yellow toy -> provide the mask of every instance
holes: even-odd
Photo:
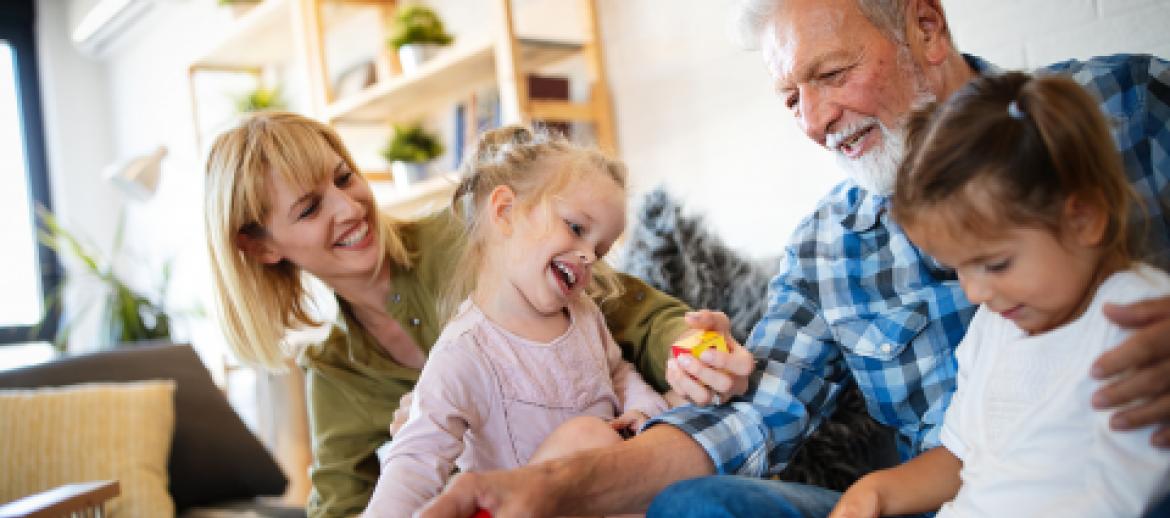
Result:
[[[721,334],[713,331],[705,331],[703,332],[694,334],[672,345],[672,355],[676,357],[689,351],[696,359],[705,351],[713,347],[717,350],[725,353],[730,352]]]

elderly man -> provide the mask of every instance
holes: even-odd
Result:
[[[745,394],[721,405],[680,407],[652,421],[641,435],[622,444],[508,472],[472,473],[457,478],[423,516],[468,516],[478,507],[489,508],[497,518],[644,511],[663,516],[825,516],[839,497],[835,491],[763,479],[782,470],[797,446],[834,409],[834,400],[846,384],[855,381],[864,393],[871,415],[899,432],[901,454],[907,459],[939,444],[938,431],[956,381],[955,350],[976,308],[962,295],[955,275],[919,251],[890,219],[885,205],[901,155],[903,124],[909,112],[920,103],[949,96],[975,75],[995,71],[989,64],[955,50],[939,0],[774,0],[746,5],[744,18],[784,101],[808,137],[837,155],[851,179],[836,187],[794,234],[778,276],[771,282],[768,309],[746,345],[757,360]],[[1169,245],[1170,126],[1170,69],[1164,61],[1138,55],[1052,65],[1048,71],[1069,74],[1099,98],[1117,125],[1114,133],[1129,175],[1148,212],[1148,243],[1158,254],[1149,260],[1166,267]],[[1141,328],[1131,339],[1097,361],[1093,375],[1099,378],[1130,372],[1094,396],[1093,404],[1104,408],[1139,401],[1113,417],[1117,428],[1161,425],[1153,440],[1165,448],[1170,439],[1170,299],[1111,310],[1111,317],[1122,325]],[[745,370],[738,354],[716,354],[708,366],[697,362],[668,367],[671,384],[701,404],[737,393]],[[704,385],[718,390],[713,398]]]

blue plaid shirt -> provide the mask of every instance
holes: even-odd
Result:
[[[746,395],[720,407],[682,406],[652,420],[650,424],[670,423],[693,435],[713,461],[718,473],[760,476],[778,473],[784,468],[799,444],[834,410],[836,398],[852,378],[859,385],[872,417],[898,431],[904,459],[938,445],[939,428],[954,389],[957,366],[953,351],[960,342],[976,309],[963,295],[955,274],[917,249],[889,216],[886,197],[871,195],[848,180],[831,191],[809,218],[800,223],[788,246],[778,274],[770,283],[767,310],[745,344],[758,360]],[[1170,247],[1170,189],[1170,63],[1150,56],[1116,56],[1058,63],[1037,72],[1067,74],[1100,99],[1109,118],[1130,179],[1146,203],[1150,249],[1163,253],[1151,259],[1165,268]],[[967,62],[979,73],[995,73],[993,66],[970,55]]]

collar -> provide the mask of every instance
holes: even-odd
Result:
[[[845,189],[844,196],[847,209],[843,214],[839,221],[842,226],[856,233],[865,232],[875,227],[888,207],[889,196],[875,195],[862,188],[851,180],[847,180],[843,187]]]

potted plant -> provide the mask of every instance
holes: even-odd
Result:
[[[395,183],[401,187],[407,187],[422,180],[426,177],[426,163],[443,154],[444,148],[438,137],[429,133],[418,124],[407,126],[395,126],[394,134],[381,154],[390,162]]]
[[[403,72],[407,74],[412,73],[424,62],[429,59],[442,47],[452,42],[452,36],[446,33],[442,21],[432,9],[422,5],[414,4],[401,7],[396,12],[389,43],[398,53]]]
[[[269,88],[261,86],[236,98],[236,107],[239,113],[244,113],[273,110],[281,110],[285,109],[286,105],[279,87]]]
[[[98,281],[103,291],[100,297],[91,298],[88,306],[68,317],[63,317],[54,340],[54,346],[63,351],[77,321],[92,311],[100,311],[100,332],[96,342],[103,348],[147,340],[170,339],[171,318],[163,307],[170,276],[170,261],[164,265],[160,284],[151,297],[131,289],[114,270],[114,260],[120,252],[123,239],[124,219],[120,217],[115,235],[112,254],[106,258],[65,229],[53,214],[43,208],[37,210],[43,227],[39,234],[39,240],[62,257],[71,256],[76,266],[68,273],[68,283],[74,283],[87,277]],[[63,283],[45,304],[50,307],[61,303],[65,286]]]
[[[261,0],[218,0],[218,5],[231,8],[232,14],[237,17],[244,15],[250,10],[261,2]]]

